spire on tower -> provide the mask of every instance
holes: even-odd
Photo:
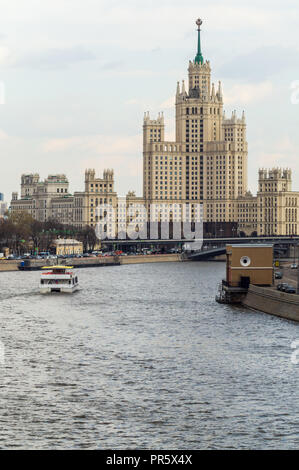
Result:
[[[215,98],[215,87],[213,82],[212,85],[212,98]]]
[[[222,90],[221,81],[219,81],[218,84],[218,96],[219,100],[222,100]]]
[[[200,64],[198,63],[203,64],[203,57],[201,51],[200,30],[201,32],[200,28],[202,24],[202,20],[200,18],[198,19],[197,19],[196,23],[198,27],[198,44],[197,53],[195,59],[195,63]]]
[[[180,93],[180,84],[178,80],[177,85],[176,95],[178,96]]]
[[[186,93],[185,86],[185,82],[186,81],[182,80],[182,94],[185,94]]]

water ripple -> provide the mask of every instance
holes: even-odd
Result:
[[[291,342],[298,337],[298,324],[236,307],[218,305],[213,301],[217,284],[225,272],[223,263],[163,263],[150,265],[132,265],[99,269],[84,269],[79,272],[81,289],[76,296],[40,296],[37,290],[39,272],[1,273],[0,313],[1,319],[1,340],[5,347],[5,362],[0,367],[0,449],[134,449],[139,448],[182,449],[294,449],[298,447],[298,367],[290,363]]]

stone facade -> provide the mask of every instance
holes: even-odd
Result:
[[[258,212],[257,229],[258,235],[298,235],[299,197],[299,192],[292,190],[291,169],[286,169],[274,168],[271,170],[260,169],[259,176],[257,199]]]
[[[96,177],[95,170],[93,169],[87,169],[85,172],[85,190],[81,193],[75,193],[73,197],[77,198],[78,212],[77,220],[75,220],[75,225],[87,226],[95,227],[103,215],[97,208],[102,207],[104,210],[105,205],[110,205],[116,212],[117,204],[117,194],[114,190],[114,174],[113,170],[107,169],[103,171],[103,178]],[[107,227],[109,231],[113,231],[115,229],[111,226]]]
[[[254,235],[261,236],[289,236],[298,234],[299,214],[299,192],[292,190],[291,169],[274,168],[269,170],[260,168],[259,172],[257,196],[253,196],[249,192],[243,197],[239,197],[237,202],[239,229],[239,233],[250,236]]]
[[[190,204],[191,211],[196,204],[202,203],[205,222],[231,222],[237,219],[237,198],[246,194],[247,188],[247,154],[246,125],[244,111],[240,119],[233,111],[231,118],[227,119],[223,110],[223,98],[221,82],[218,83],[217,89],[211,81],[211,69],[209,61],[203,61],[201,51],[198,51],[194,60],[188,63],[189,85],[187,90],[184,80],[181,86],[177,83],[175,103],[176,113],[176,138],[174,142],[165,141],[164,136],[165,129],[163,114],[159,114],[157,119],[152,120],[147,112],[144,117],[143,128],[143,197],[149,203],[160,201],[181,204]]]
[[[117,195],[114,189],[114,179],[113,170],[104,170],[102,179],[95,176],[95,169],[87,169],[85,173],[85,187],[83,192],[75,192],[73,196],[68,191],[68,181],[65,175],[51,175],[45,180],[41,182],[38,174],[21,175],[21,197],[18,199],[18,193],[13,192],[10,208],[11,212],[27,211],[33,218],[42,222],[50,219],[54,219],[66,225],[73,225],[81,228],[87,225],[91,226],[95,226],[99,219],[97,212],[97,207],[106,204],[111,205],[116,211],[117,203]]]
[[[73,197],[69,193],[69,182],[64,174],[50,175],[44,181],[40,181],[39,174],[23,174],[21,177],[21,196],[19,199],[17,191],[13,193],[10,208],[11,212],[27,211],[34,219],[44,222],[49,219],[56,218],[66,224],[71,224],[73,221]]]

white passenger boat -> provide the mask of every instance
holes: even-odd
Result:
[[[41,273],[40,284],[40,292],[43,293],[59,292],[66,293],[72,293],[78,289],[79,284],[77,275],[72,266],[62,266],[59,265],[55,266],[48,266],[41,268],[46,271]]]

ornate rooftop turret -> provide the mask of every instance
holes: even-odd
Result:
[[[112,169],[104,169],[103,174],[103,179],[106,180],[113,180],[114,174],[114,170]]]
[[[163,112],[159,113],[157,119],[150,119],[150,115],[149,112],[145,112],[144,115],[144,125],[163,125],[164,127],[164,116]]]
[[[85,182],[87,181],[94,180],[95,178],[95,169],[86,169],[85,172]]]

